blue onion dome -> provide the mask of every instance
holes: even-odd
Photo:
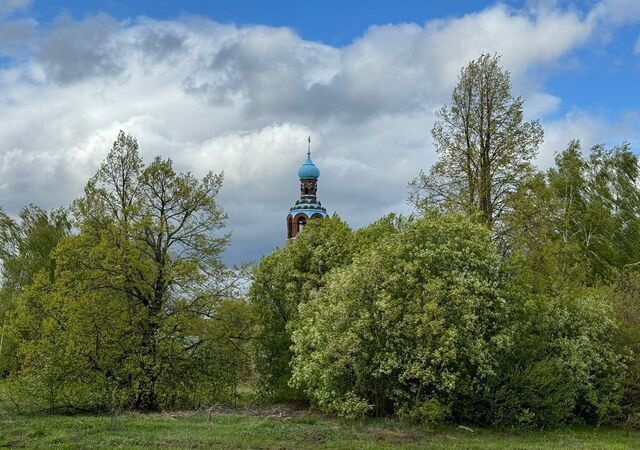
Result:
[[[304,164],[300,166],[298,171],[298,175],[300,179],[318,179],[320,174],[319,170],[312,161],[309,154],[308,154],[307,158]]]

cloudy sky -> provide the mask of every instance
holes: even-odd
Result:
[[[321,170],[319,197],[330,212],[337,212],[354,227],[362,226],[391,211],[406,212],[407,182],[436,158],[430,135],[435,110],[447,101],[461,67],[483,52],[498,52],[513,76],[514,94],[524,96],[527,117],[542,120],[546,135],[537,163],[545,168],[570,139],[580,138],[584,145],[630,142],[637,152],[640,148],[640,0],[528,1],[360,1],[325,0],[321,2],[271,1],[200,2],[0,0],[0,205],[13,214],[30,201],[49,209],[66,205],[77,196],[108,151],[120,128],[136,136],[147,161],[157,154],[171,157],[179,168],[200,175],[209,170],[225,172],[225,185],[220,201],[228,213],[234,241],[225,256],[228,262],[254,261],[285,241],[285,216],[298,195],[297,167],[305,158],[307,136],[312,135],[314,160]]]

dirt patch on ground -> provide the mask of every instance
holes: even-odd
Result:
[[[191,411],[162,411],[161,415],[170,419],[175,419],[194,416],[199,414],[214,415],[230,415],[228,414],[264,417],[272,417],[284,419],[288,418],[301,417],[308,415],[309,411],[307,406],[302,404],[280,404],[276,405],[270,405],[247,407],[239,408],[220,405],[216,405],[209,407]]]
[[[234,408],[222,406],[215,406],[205,409],[204,412],[211,414],[235,414],[255,416],[284,418],[299,417],[304,416],[308,414],[308,409],[305,405],[291,404],[282,404],[278,405],[270,405],[241,408]]]
[[[377,440],[383,442],[398,445],[418,442],[421,438],[421,434],[417,430],[413,429],[394,430],[388,429],[375,429],[371,431],[371,435]]]

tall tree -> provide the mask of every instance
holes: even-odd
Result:
[[[410,184],[410,201],[420,209],[438,207],[446,210],[481,211],[485,223],[493,229],[507,211],[507,199],[532,170],[531,163],[543,138],[542,128],[537,121],[525,122],[523,118],[523,99],[511,95],[510,73],[500,66],[500,56],[484,54],[462,69],[457,86],[453,90],[450,104],[442,107],[437,113],[437,120],[433,128],[432,133],[439,158],[428,174],[421,172]]]
[[[201,179],[174,170],[171,161],[157,158],[146,167],[140,159],[136,138],[121,132],[95,176],[87,183],[84,196],[72,204],[74,233],[70,235],[68,223],[63,239],[46,239],[49,228],[46,214],[30,215],[19,224],[0,215],[0,237],[17,236],[14,240],[3,239],[0,253],[5,269],[5,278],[23,289],[8,329],[17,348],[15,362],[7,386],[15,396],[54,410],[60,407],[91,409],[131,408],[147,410],[163,407],[193,407],[233,399],[240,378],[246,375],[249,365],[248,337],[251,327],[247,305],[239,296],[238,286],[243,274],[224,265],[220,257],[229,236],[221,232],[226,216],[216,201],[223,176],[209,173]],[[38,265],[46,268],[34,274],[31,267]],[[45,224],[29,227],[30,222]],[[40,260],[51,263],[36,264]]]
[[[171,160],[156,159],[145,168],[139,156],[137,140],[121,131],[111,151],[97,173],[87,184],[84,197],[76,202],[73,208],[81,232],[73,244],[66,246],[65,257],[69,266],[82,268],[79,274],[90,289],[101,290],[123,297],[132,313],[130,319],[139,341],[137,346],[136,395],[132,405],[138,409],[154,409],[159,406],[158,389],[161,368],[167,368],[162,348],[171,350],[184,357],[204,343],[197,334],[188,337],[183,334],[190,328],[185,321],[215,316],[216,305],[227,296],[229,286],[226,269],[219,257],[228,240],[228,235],[220,235],[226,216],[215,200],[223,181],[222,174],[209,173],[201,181],[189,173],[175,173]],[[170,346],[181,342],[177,349]]]

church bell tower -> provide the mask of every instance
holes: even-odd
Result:
[[[288,239],[293,239],[304,227],[309,220],[319,218],[323,218],[328,216],[326,210],[317,198],[317,182],[320,174],[319,170],[311,160],[310,151],[311,138],[309,136],[308,143],[307,159],[300,167],[298,171],[298,176],[300,180],[300,198],[290,210],[287,216],[287,235]]]

